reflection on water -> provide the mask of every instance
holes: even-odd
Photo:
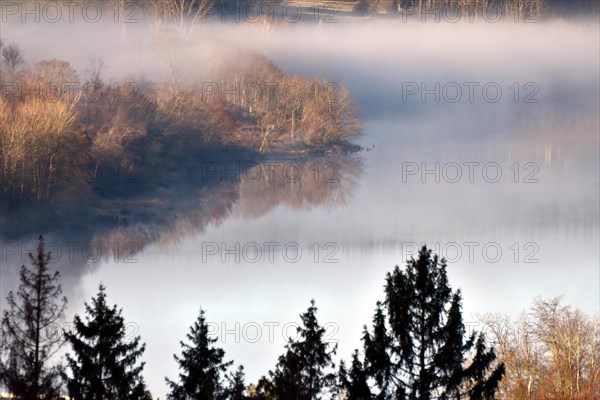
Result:
[[[56,267],[62,270],[67,279],[79,279],[84,272],[94,269],[103,262],[132,263],[137,262],[137,254],[150,244],[166,246],[173,245],[186,238],[204,233],[207,226],[218,226],[231,215],[235,204],[236,214],[248,219],[258,218],[281,204],[296,209],[305,210],[321,206],[333,207],[347,205],[358,183],[363,168],[361,155],[330,154],[322,156],[306,156],[300,159],[289,158],[272,160],[250,165],[206,163],[201,173],[199,187],[189,186],[182,190],[165,193],[148,193],[156,197],[131,200],[115,200],[86,218],[79,213],[65,214],[61,227],[74,227],[74,229],[59,229],[49,223],[45,226],[37,224],[28,229],[18,222],[22,212],[29,219],[44,218],[44,213],[51,212],[45,206],[35,210],[20,210],[14,215],[3,216],[2,247],[2,289],[5,293],[14,287],[18,278],[18,266],[25,261],[25,255],[34,249],[35,228],[41,229],[46,237],[47,247],[55,256]]]
[[[293,209],[308,210],[314,207],[329,206],[344,206],[348,204],[357,185],[362,169],[361,159],[357,156],[335,157],[306,160],[301,162],[287,161],[278,161],[260,164],[250,169],[243,177],[240,188],[240,199],[238,209],[240,215],[249,218],[260,217],[279,205],[285,205]]]

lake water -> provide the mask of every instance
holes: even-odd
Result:
[[[350,89],[358,102],[365,125],[363,135],[354,141],[369,150],[348,157],[328,156],[318,160],[286,161],[259,166],[235,183],[226,176],[218,194],[185,193],[162,224],[148,224],[143,219],[130,221],[137,231],[147,231],[135,254],[123,246],[120,260],[110,255],[91,263],[85,237],[104,243],[128,243],[126,228],[94,234],[93,227],[58,232],[48,225],[47,242],[63,253],[56,266],[63,271],[63,284],[69,299],[68,316],[81,312],[101,281],[106,284],[109,301],[119,305],[131,327],[147,343],[145,376],[155,396],[165,396],[164,376],[175,377],[177,372],[172,356],[202,306],[229,358],[244,366],[252,383],[274,366],[288,336],[313,297],[317,301],[319,321],[327,326],[329,339],[339,341],[338,355],[347,359],[354,348],[359,347],[363,324],[370,324],[376,300],[381,299],[385,273],[414,254],[423,242],[448,259],[450,285],[463,291],[465,320],[476,328],[476,313],[499,312],[516,315],[536,297],[564,296],[564,301],[588,312],[598,312],[600,279],[599,230],[600,207],[599,136],[599,23],[559,22],[532,24],[404,24],[382,21],[325,25],[287,25],[269,33],[244,26],[214,31],[210,34],[267,55],[288,74],[327,78]],[[16,283],[16,267],[39,231],[2,240],[2,300]],[[73,258],[70,262],[66,243],[72,243]],[[265,171],[272,173],[274,178],[266,183]]]

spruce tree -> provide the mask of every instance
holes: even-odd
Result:
[[[140,343],[140,335],[130,339],[127,336],[126,326],[121,310],[114,304],[111,308],[106,301],[105,285],[100,284],[98,293],[90,305],[85,302],[86,316],[85,323],[77,314],[74,319],[73,332],[66,332],[65,336],[74,354],[74,358],[69,354],[66,359],[72,376],[65,375],[69,396],[75,400],[150,400],[151,396],[145,385],[142,374],[144,363],[138,361],[145,350],[145,345]]]
[[[372,399],[372,394],[368,382],[368,377],[359,356],[358,349],[353,353],[351,366],[349,371],[347,370],[344,361],[341,362],[338,374],[339,383],[338,392],[338,396],[346,400],[367,400]]]
[[[272,398],[279,400],[317,400],[323,398],[327,391],[335,389],[335,374],[327,371],[336,367],[331,360],[336,350],[336,346],[331,350],[331,344],[324,341],[325,329],[319,325],[316,316],[317,309],[313,299],[310,306],[306,312],[300,315],[303,324],[296,329],[300,340],[294,340],[290,338],[286,346],[286,353],[279,358],[275,371],[270,372],[272,384]]]
[[[204,311],[200,309],[200,314],[186,337],[189,343],[180,342],[182,349],[181,356],[174,355],[174,359],[179,365],[180,372],[178,383],[166,378],[167,384],[170,388],[169,399],[176,400],[217,400],[226,398],[227,392],[226,387],[223,381],[223,376],[232,362],[223,362],[225,354],[224,350],[213,345],[219,339],[209,337],[209,330]]]
[[[64,341],[60,333],[63,314],[67,301],[58,282],[60,276],[58,272],[51,273],[47,267],[51,259],[51,254],[45,251],[44,239],[40,235],[37,246],[37,255],[29,254],[29,258],[33,267],[32,271],[23,265],[20,271],[20,284],[16,295],[11,291],[7,298],[7,309],[3,313],[1,326],[0,359],[0,387],[4,386],[15,398],[24,400],[35,399],[54,399],[60,396],[60,380],[61,368],[60,364],[50,365],[52,356],[59,350]]]
[[[227,399],[232,400],[245,400],[249,398],[246,395],[246,390],[247,388],[245,382],[245,375],[243,366],[239,366],[235,373],[228,377],[229,382],[229,386],[227,390]]]
[[[378,399],[408,399],[412,400],[447,399],[469,399],[474,400],[493,399],[504,372],[504,365],[495,362],[496,356],[493,348],[488,348],[484,335],[474,332],[466,338],[462,316],[460,290],[452,291],[447,278],[446,263],[423,246],[417,260],[408,260],[405,272],[398,267],[386,275],[385,302],[377,304],[371,333],[365,326],[364,338],[364,365],[357,364],[357,371],[365,370],[371,383],[373,396]],[[365,396],[356,390],[364,390],[363,376],[347,379],[346,385],[350,390],[350,399]]]

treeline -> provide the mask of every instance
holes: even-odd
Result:
[[[600,12],[600,6],[596,0],[326,0],[318,1],[261,0],[113,0],[108,3],[96,0],[82,0],[78,3],[94,3],[94,8],[102,7],[119,22],[124,32],[128,23],[140,21],[140,16],[151,23],[162,33],[166,30],[176,33],[181,38],[189,39],[198,26],[211,22],[237,22],[244,21],[270,27],[270,23],[287,22],[295,23],[302,20],[313,21],[317,9],[323,16],[318,19],[334,22],[347,16],[366,15],[375,16],[380,15],[414,17],[431,21],[442,19],[455,22],[459,20],[483,20],[495,22],[501,20],[513,20],[517,22],[536,22],[547,19],[567,17],[596,17]],[[44,2],[40,0],[14,0],[6,13],[12,15],[14,4],[29,3],[29,9],[37,11]],[[53,3],[73,6],[68,0],[59,0]]]
[[[170,399],[279,399],[283,400],[346,399],[513,399],[600,399],[600,356],[598,322],[579,311],[560,305],[559,300],[536,301],[526,323],[522,321],[519,329],[503,324],[507,318],[484,316],[481,321],[487,334],[468,329],[462,318],[462,296],[460,290],[452,290],[448,282],[445,262],[423,246],[417,258],[409,260],[404,268],[396,267],[386,275],[383,301],[377,303],[371,327],[364,326],[361,350],[355,350],[349,362],[334,363],[337,346],[326,340],[326,329],[318,323],[315,301],[301,314],[296,339],[290,338],[273,369],[255,383],[247,384],[243,366],[233,366],[211,331],[205,312],[201,310],[181,344],[181,352],[173,358],[180,369],[178,376],[166,378]],[[145,345],[139,336],[128,337],[122,310],[108,302],[105,287],[100,285],[98,294],[85,306],[85,317],[75,316],[72,330],[65,332],[60,329],[67,300],[62,297],[58,274],[48,271],[49,255],[40,236],[36,255],[30,255],[33,269],[22,267],[20,285],[16,295],[11,292],[8,297],[8,307],[2,318],[2,340],[0,344],[0,386],[17,399],[59,399],[66,395],[73,399],[151,399],[143,377]],[[57,350],[67,344],[66,362],[57,359]]]
[[[290,338],[275,367],[255,384],[247,385],[242,366],[232,370],[232,362],[226,359],[224,350],[215,345],[218,338],[211,336],[208,322],[202,309],[181,345],[181,353],[174,356],[180,372],[178,377],[166,378],[170,399],[260,399],[311,400],[323,398],[356,399],[400,397],[428,398],[436,394],[474,399],[493,398],[504,371],[504,365],[497,362],[494,350],[487,345],[485,337],[474,332],[466,337],[461,312],[461,294],[448,286],[445,264],[424,247],[416,260],[410,260],[404,270],[397,267],[386,276],[385,301],[377,304],[372,329],[364,328],[364,351],[356,351],[348,368],[343,362],[337,367],[332,360],[338,348],[325,340],[326,329],[319,324],[315,302],[302,314],[295,339]],[[60,399],[65,393],[72,399],[152,399],[142,376],[144,365],[141,359],[146,348],[139,336],[127,339],[125,321],[119,308],[109,305],[104,285],[100,285],[98,294],[85,307],[85,317],[74,316],[72,331],[55,330],[62,320],[67,300],[62,295],[58,274],[47,270],[51,255],[45,251],[44,240],[40,236],[36,255],[30,254],[32,269],[22,267],[20,285],[16,295],[8,293],[8,308],[2,317],[2,341],[0,345],[0,382],[14,398],[26,400],[37,399]],[[52,358],[63,343],[68,345],[66,365]]]
[[[174,62],[172,53],[166,54],[162,49],[186,48],[184,44],[163,40],[157,47],[168,73],[164,81],[156,83],[137,77],[120,81],[105,81],[102,75],[104,62],[92,56],[86,77],[82,79],[67,61],[54,59],[41,61],[26,69],[24,51],[15,44],[6,44],[1,48],[2,60],[0,106],[0,204],[13,204],[28,200],[43,201],[59,195],[64,199],[92,194],[119,194],[125,176],[135,175],[139,182],[154,182],[154,177],[168,171],[175,175],[197,167],[200,156],[209,157],[211,147],[259,153],[305,150],[340,143],[360,132],[361,126],[353,100],[347,90],[329,82],[286,76],[266,58],[257,54],[229,49],[217,49],[204,60],[204,74],[196,72],[182,80],[179,73],[191,61]],[[201,161],[219,161],[205,158]]]
[[[152,0],[135,0],[147,12],[155,22],[172,24],[179,30],[180,34],[185,35],[192,31],[193,26],[211,19],[218,20],[228,11],[230,20],[236,10],[240,16],[247,15],[253,22],[264,21],[256,18],[261,12],[266,19],[275,21],[284,19],[282,13],[274,12],[277,7],[291,7],[296,12],[302,12],[317,8],[335,12],[336,17],[352,13],[361,15],[394,14],[416,15],[420,16],[426,13],[439,12],[448,13],[448,18],[453,18],[457,12],[464,18],[514,19],[520,22],[525,21],[533,22],[543,18],[573,16],[598,15],[600,8],[597,1],[593,0],[344,0],[304,1],[300,2],[280,0],[166,0],[159,2]],[[119,0],[120,3],[128,0]]]
[[[443,13],[448,20],[467,20],[471,18],[486,18],[494,21],[502,19],[512,19],[518,22],[536,22],[543,18],[567,16],[597,15],[599,11],[598,1],[590,0],[359,0],[354,2],[353,10],[358,13],[365,14],[377,13],[414,15],[421,19],[426,13],[431,13],[426,20],[433,21],[436,13]]]

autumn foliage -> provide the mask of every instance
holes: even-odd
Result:
[[[137,175],[140,182],[150,179],[159,171],[176,171],[191,168],[186,163],[207,148],[216,146],[242,148],[257,152],[286,151],[338,143],[360,132],[361,126],[356,107],[348,91],[330,82],[286,76],[268,59],[255,53],[227,48],[214,48],[200,67],[183,57],[188,53],[185,43],[174,47],[169,43],[169,48],[174,48],[165,62],[169,74],[160,82],[150,82],[139,77],[121,81],[105,81],[102,77],[103,61],[92,57],[86,78],[81,80],[76,70],[66,61],[54,59],[41,61],[28,68],[23,68],[23,51],[13,44],[4,60],[4,68],[11,72],[2,76],[4,89],[0,97],[0,203],[13,204],[27,200],[42,201],[60,196],[69,198],[95,192],[108,193],[120,190],[113,178],[115,174]],[[184,72],[185,65],[193,65],[193,69]],[[183,66],[172,60],[182,60]]]

